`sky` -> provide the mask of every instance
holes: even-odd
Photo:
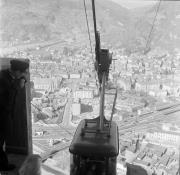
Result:
[[[113,1],[120,4],[120,5],[130,9],[139,7],[143,7],[144,6],[153,4],[157,2],[157,0],[156,1],[154,0],[155,1],[147,0],[111,0]]]

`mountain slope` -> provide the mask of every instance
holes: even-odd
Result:
[[[152,49],[158,46],[163,48],[172,50],[176,47],[179,47],[180,43],[180,18],[178,18],[178,16],[180,9],[180,2],[170,2],[166,1],[168,2],[161,2],[161,5],[156,18],[152,33],[151,38],[150,46]],[[139,9],[133,10],[133,12],[131,13],[138,14],[134,20],[134,29],[138,34],[137,39],[138,37],[142,39],[145,44],[147,40],[152,27],[153,22],[157,8],[158,4],[155,4],[155,5],[145,9]]]
[[[6,0],[2,0],[2,4],[0,8],[1,24],[0,30],[1,40],[10,42],[15,41],[18,43],[25,41],[35,42],[56,39],[64,41],[70,40],[72,43],[77,42],[81,44],[89,44],[84,9],[82,0]],[[100,32],[102,42],[110,44],[114,46],[123,47],[129,52],[138,51],[144,49],[151,29],[155,14],[157,4],[150,6],[129,10],[109,0],[98,0],[96,3],[97,27]],[[162,1],[153,30],[151,38],[150,46],[152,49],[159,47],[172,50],[173,49],[180,46],[180,2],[168,2]],[[91,5],[91,1],[86,1],[92,41],[94,39],[93,22]]]
[[[2,17],[2,28],[1,28],[3,40],[12,40],[16,39],[21,40],[48,40],[52,38],[62,38],[70,37],[74,39],[80,39],[82,32],[87,39],[87,31],[84,11],[83,6],[83,2],[79,0],[75,1],[71,0],[54,0],[50,1],[46,0],[22,0],[14,0],[10,2],[6,0],[1,8],[0,14]],[[128,12],[123,7],[123,18],[118,12],[122,11],[120,5],[119,8],[114,4],[110,2],[101,0],[97,5],[98,27],[101,32],[108,34],[111,29],[116,28],[117,20],[124,22],[126,22],[128,18],[126,14]],[[91,8],[91,4],[87,3],[87,7],[88,15],[92,33],[93,31],[92,15]]]

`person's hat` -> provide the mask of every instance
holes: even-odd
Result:
[[[17,71],[24,72],[28,67],[29,69],[29,63],[28,62],[23,60],[14,59],[10,61],[12,71],[13,69],[13,71]]]

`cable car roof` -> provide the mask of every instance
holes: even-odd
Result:
[[[71,144],[69,149],[72,154],[78,154],[76,155],[91,157],[91,156],[106,157],[112,157],[117,156],[119,152],[118,133],[118,128],[115,122],[112,122],[111,125],[110,131],[110,135],[108,138],[107,133],[96,133],[98,132],[84,133],[86,134],[82,135],[82,129],[84,128],[85,124],[85,120],[82,120],[79,125],[77,129]]]

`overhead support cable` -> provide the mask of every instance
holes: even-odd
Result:
[[[161,3],[162,0],[159,0],[158,6],[156,10],[155,16],[153,20],[152,26],[149,34],[147,40],[144,53],[146,53],[149,49],[149,45],[151,41],[152,34],[154,27],[157,17],[160,7]]]
[[[94,58],[92,46],[92,42],[90,32],[90,30],[88,18],[86,4],[86,0],[83,0],[84,9],[85,13],[86,21],[88,33],[89,41],[91,54],[93,62],[94,65],[95,63],[95,59]],[[97,73],[95,73],[96,85],[98,87]]]
[[[82,1],[84,2],[84,7],[86,19],[87,28],[88,32],[89,42],[92,56],[93,61],[94,63],[93,54],[92,47],[92,43],[90,33],[90,29],[88,20],[87,11],[86,4],[86,0]]]

